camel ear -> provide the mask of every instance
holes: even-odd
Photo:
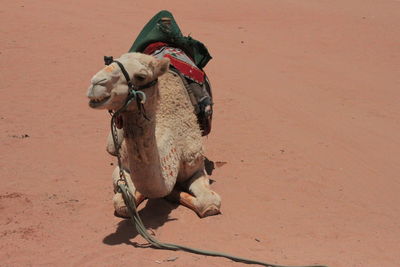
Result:
[[[161,76],[163,74],[168,71],[170,62],[170,59],[168,58],[162,58],[161,60],[157,60],[155,64],[154,65],[154,75],[157,77]]]

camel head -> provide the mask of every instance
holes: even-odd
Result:
[[[87,95],[90,100],[89,105],[91,108],[98,109],[118,110],[124,103],[129,91],[127,81],[120,68],[117,63],[113,62],[95,74],[91,80],[91,84],[88,89]],[[169,69],[169,59],[165,58],[159,60],[151,56],[139,53],[127,53],[115,60],[123,64],[131,80],[132,84],[139,86],[145,85],[155,80]],[[157,86],[152,86],[142,90],[146,95],[147,100],[158,96]]]

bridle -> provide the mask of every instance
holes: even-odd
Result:
[[[137,106],[139,111],[145,119],[150,120],[147,116],[145,111],[144,104],[146,101],[146,97],[145,93],[140,90],[146,89],[152,87],[157,84],[158,78],[146,84],[140,86],[133,84],[129,75],[124,66],[120,61],[114,60],[112,56],[104,56],[104,61],[107,66],[113,63],[117,64],[121,70],[127,82],[128,88],[129,88],[128,95],[123,106],[119,110],[114,112],[111,110],[109,110],[110,114],[114,115],[118,113],[119,114],[126,109],[129,104],[130,104],[132,100],[136,100]]]

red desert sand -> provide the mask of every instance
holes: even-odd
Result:
[[[400,266],[400,45],[400,0],[298,1],[292,0],[156,1],[21,1],[2,1],[0,8],[1,142],[0,175],[0,266],[242,266],[227,259],[201,256],[187,253],[134,247],[145,242],[136,232],[129,221],[113,216],[111,174],[116,161],[104,151],[110,117],[106,112],[89,109],[86,92],[91,76],[103,67],[103,55],[119,56],[127,51],[143,26],[158,10],[167,9],[173,13],[183,32],[205,43],[213,57],[206,69],[213,85],[215,108],[212,134],[206,139],[207,157],[220,165],[212,174],[213,187],[222,197],[222,215],[199,219],[193,211],[160,199],[146,201],[140,212],[147,228],[161,241],[220,251],[244,257],[285,265],[322,264],[338,267]]]

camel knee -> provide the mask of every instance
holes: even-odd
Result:
[[[115,193],[112,200],[113,200],[113,205],[115,209],[115,210],[119,210],[121,207],[125,207],[126,206],[121,193]]]
[[[114,187],[114,192],[118,191],[118,182],[120,179],[120,168],[117,166],[114,170],[112,174],[113,185]]]
[[[118,184],[123,178],[120,177],[120,169],[117,165],[114,170],[112,174],[113,183],[115,192],[118,191]],[[125,178],[130,190],[132,194],[136,191],[135,187],[131,179],[131,177],[129,173],[125,170],[123,170],[123,174]]]

